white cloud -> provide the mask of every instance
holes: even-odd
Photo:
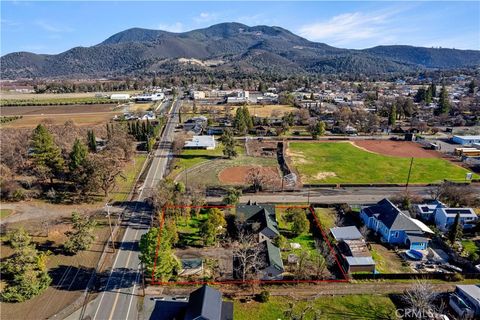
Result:
[[[160,24],[156,27],[160,30],[161,30],[178,33],[184,31],[184,27],[182,23],[178,22],[174,22],[176,23],[168,24]]]
[[[312,23],[301,26],[298,31],[300,35],[310,40],[325,42],[334,45],[351,45],[355,43],[362,43],[381,44],[392,43],[397,39],[396,35],[401,29],[393,26],[394,16],[400,11],[396,10],[387,10],[370,13],[358,12],[345,13],[335,16],[326,21]]]
[[[202,12],[197,16],[192,19],[197,23],[203,23],[217,21],[220,17],[221,16],[219,13],[215,12]]]
[[[69,32],[73,31],[73,29],[69,27],[65,26],[61,26],[52,24],[51,23],[44,20],[37,20],[33,23],[37,26],[48,32],[56,33],[60,33]]]

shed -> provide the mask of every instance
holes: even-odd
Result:
[[[347,271],[351,273],[356,272],[374,272],[375,270],[375,262],[372,257],[357,257],[347,256],[345,258],[347,266]]]
[[[348,226],[346,227],[336,227],[330,228],[330,231],[335,239],[335,240],[339,241],[346,240],[353,240],[362,239],[362,235],[361,234],[356,226]]]

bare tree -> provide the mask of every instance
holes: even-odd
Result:
[[[438,293],[434,291],[433,285],[429,283],[424,280],[417,280],[412,286],[411,288],[405,291],[402,297],[404,302],[411,310],[417,319],[430,319],[434,313],[441,312],[444,310],[442,305],[435,304],[435,300],[438,296]]]
[[[361,235],[362,235],[365,240],[367,240],[371,230],[365,225],[362,225],[359,230]]]
[[[430,189],[430,193],[433,199],[440,200],[453,207],[474,205],[474,203],[479,200],[476,197],[476,193],[472,186],[468,185],[460,185],[450,182],[446,182],[435,186]]]
[[[93,166],[95,169],[94,179],[99,188],[104,192],[106,198],[116,185],[117,177],[121,176],[123,167],[122,162],[118,159],[114,153],[106,151],[93,156]]]
[[[268,177],[262,171],[260,167],[256,167],[249,169],[249,170],[247,174],[247,183],[249,183],[253,188],[255,192],[261,191],[270,181]]]
[[[261,246],[260,247],[255,233],[248,232],[245,228],[241,228],[238,233],[238,239],[232,243],[234,260],[235,260],[234,267],[234,272],[244,281],[255,278],[259,275],[259,271],[265,267],[265,263],[263,257],[264,253]]]

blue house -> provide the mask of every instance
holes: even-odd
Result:
[[[447,208],[438,206],[435,211],[434,216],[435,223],[440,230],[445,231],[449,230],[454,223],[455,218],[458,213],[459,216],[459,222],[462,226],[463,229],[470,229],[474,228],[478,217],[472,208]]]
[[[403,212],[391,202],[387,199],[383,199],[375,205],[362,208],[360,216],[363,221],[368,228],[381,235],[381,240],[393,245],[404,245],[411,249],[420,250],[426,249],[430,240],[427,234],[433,234],[432,230],[419,220],[411,218],[408,213]]]

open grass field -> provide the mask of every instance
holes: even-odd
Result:
[[[24,116],[20,119],[15,120],[1,125],[1,127],[10,128],[32,128],[37,126],[38,124],[47,120],[52,124],[61,125],[68,121],[73,121],[74,124],[80,126],[93,126],[106,123],[112,119],[115,113],[110,112],[100,113],[95,113],[75,114],[67,115],[69,114],[55,115],[40,115]]]
[[[126,201],[129,194],[138,175],[139,175],[142,168],[147,158],[147,154],[140,154],[135,156],[133,161],[127,165],[121,177],[117,181],[117,185],[114,191],[110,195],[113,201]]]
[[[234,318],[238,320],[263,319],[290,319],[283,313],[289,309],[289,302],[294,304],[294,314],[299,316],[307,306],[312,306],[311,310],[307,311],[305,315],[302,319],[306,320],[317,319],[335,320],[354,319],[395,319],[395,306],[389,297],[384,295],[348,295],[346,296],[323,296],[311,301],[296,301],[286,297],[281,297],[275,296],[271,297],[269,302],[265,303],[251,302],[248,303],[234,302]],[[315,311],[319,317],[315,318]]]
[[[45,93],[41,94],[31,93],[20,93],[16,92],[2,91],[0,94],[0,99],[5,100],[47,100],[70,99],[80,99],[95,98],[96,92],[68,93]],[[118,91],[114,92],[103,92],[103,94],[108,95],[115,93],[119,94],[124,93],[132,94],[141,93],[141,91]]]
[[[0,209],[0,219],[4,219],[11,215],[13,212],[13,210],[11,209],[2,209],[4,208]]]
[[[397,157],[378,154],[363,150],[349,143],[341,142],[290,142],[287,153],[291,162],[298,171],[303,183],[406,183],[410,164],[410,158],[404,157]],[[448,161],[438,158],[415,158],[412,169],[410,183],[428,183],[439,182],[445,179],[451,180],[464,181],[468,170],[455,165]]]
[[[323,227],[327,229],[331,228],[335,226],[335,222],[336,214],[334,209],[330,208],[315,208],[315,213],[318,219],[322,226]],[[328,230],[324,230],[324,231],[328,233]]]
[[[252,116],[265,117],[282,117],[284,114],[298,110],[297,108],[287,105],[248,105],[247,107],[249,111]],[[235,112],[238,107],[234,107],[232,110],[233,114],[235,114]]]

